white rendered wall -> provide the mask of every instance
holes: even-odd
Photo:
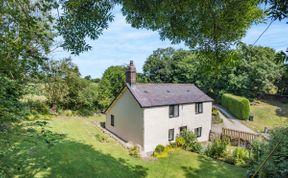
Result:
[[[198,139],[198,141],[208,141],[209,137],[209,133],[211,129],[212,115],[212,102],[203,102],[203,113],[197,114],[195,112],[195,104],[191,104],[179,105],[179,117],[169,118],[169,106],[158,107],[146,108],[144,110],[144,152],[152,152],[159,143],[165,145],[169,144],[168,137],[168,130],[174,128],[174,140],[180,132],[179,128],[182,126],[187,126],[188,130],[194,131],[195,128],[202,127],[202,135]]]
[[[119,137],[128,142],[129,141],[133,142],[134,144],[138,144],[142,146],[143,148],[144,136],[144,130],[143,125],[144,127],[143,118],[143,110],[139,105],[127,88],[125,88],[123,92],[120,94],[116,100],[112,105],[106,112],[106,123],[105,125],[108,130],[112,132]],[[111,127],[111,118],[110,120],[111,115],[114,115],[115,119],[115,125]]]

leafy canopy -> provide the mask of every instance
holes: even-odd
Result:
[[[126,18],[127,22],[136,28],[144,28],[159,32],[161,39],[169,39],[173,43],[185,42],[186,45],[192,48],[197,48],[212,52],[218,52],[229,47],[230,45],[244,36],[246,31],[252,23],[259,20],[263,15],[261,10],[257,6],[257,1],[253,0],[244,0],[246,1],[232,0],[203,1],[195,0],[167,1],[156,0],[152,2],[148,0],[138,0],[134,1],[128,0],[120,1],[123,6],[122,11]]]
[[[235,50],[231,50],[227,52],[226,59],[222,62],[210,60],[207,55],[200,52],[180,50],[176,51],[170,48],[156,50],[147,59],[143,67],[144,75],[152,82],[185,83],[193,83],[212,96],[217,96],[225,91],[227,92],[250,97],[262,96],[266,94],[275,94],[281,88],[277,88],[277,82],[280,80],[285,68],[279,63],[275,61],[276,55],[274,49],[257,46],[255,47],[243,44],[239,44]],[[279,87],[283,85],[279,83]]]
[[[125,74],[126,68],[121,66],[112,66],[108,68],[105,71],[99,84],[99,102],[101,109],[107,108],[114,98],[119,94],[120,90],[124,87],[125,81]]]

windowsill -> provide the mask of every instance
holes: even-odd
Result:
[[[198,114],[203,114],[203,112],[198,112],[200,113],[195,113]]]
[[[169,118],[176,118],[180,116],[178,115],[176,116],[169,116]]]

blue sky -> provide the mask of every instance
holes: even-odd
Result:
[[[70,56],[74,63],[78,64],[82,76],[90,75],[94,78],[97,77],[101,77],[106,68],[113,65],[125,65],[129,63],[129,60],[133,60],[138,71],[142,71],[143,64],[148,56],[155,50],[159,48],[173,47],[177,49],[182,48],[189,49],[182,44],[173,45],[167,40],[162,42],[158,33],[149,30],[141,29],[135,29],[126,23],[125,19],[122,15],[118,6],[114,11],[114,21],[109,25],[109,29],[105,30],[98,40],[94,41],[88,40],[89,44],[93,47],[90,51],[83,53],[78,56],[71,55],[70,53],[64,51],[60,48],[54,51],[50,56],[53,59],[59,59]],[[266,32],[255,45],[261,45],[271,47],[278,51],[281,50],[285,50],[288,46],[288,24],[284,22],[274,22]],[[246,43],[252,44],[264,30],[268,24],[257,24],[259,25],[254,25],[248,30],[246,36],[241,40]]]

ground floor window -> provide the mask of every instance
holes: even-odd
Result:
[[[110,122],[112,127],[113,126],[115,125],[115,119],[114,115],[111,115],[110,121],[112,122]]]
[[[174,139],[174,129],[169,129],[168,134],[168,141],[173,141]]]
[[[195,128],[195,131],[194,132],[197,137],[201,137],[202,133],[202,127],[198,127],[200,128]]]
[[[184,126],[180,127],[179,131],[180,129],[180,135],[181,133],[182,132],[186,130],[187,132],[187,126]]]

